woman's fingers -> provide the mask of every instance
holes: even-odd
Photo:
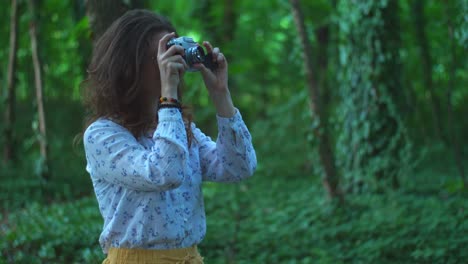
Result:
[[[179,75],[180,78],[185,72],[188,68],[187,64],[180,56],[175,56],[170,58],[167,60],[166,61],[166,65],[167,73],[170,75]]]
[[[226,66],[227,62],[225,57],[223,53],[219,52],[216,59],[218,64],[221,68],[224,68]]]
[[[204,41],[203,44],[203,45],[206,49],[207,53],[210,54],[211,52],[212,61],[213,63],[217,63],[221,68],[225,67],[227,64],[226,58],[225,58],[218,47],[214,47],[208,41]]]
[[[207,49],[207,53],[212,53],[212,56],[213,62],[217,62],[217,58],[220,53],[220,49],[217,47],[213,48],[211,44],[207,41],[204,41],[203,44],[206,49]]]
[[[220,49],[217,47],[216,46],[213,50],[212,56],[213,60],[213,62],[217,62],[219,54],[220,54]]]
[[[173,45],[175,46],[172,46],[165,52],[159,55],[158,56],[158,60],[161,61],[171,57],[175,55],[184,55],[185,53],[185,51],[183,47],[177,45]]]
[[[158,57],[165,53],[167,49],[167,42],[171,39],[175,37],[175,33],[173,32],[168,34],[167,34],[162,37],[159,41],[158,50]]]
[[[217,47],[215,47],[212,52],[214,58],[216,58],[219,53],[220,53],[220,49]]]
[[[169,64],[168,62],[168,66],[174,73],[177,72],[179,77],[180,78],[185,73],[186,69],[186,68],[183,64],[174,62],[170,62]]]
[[[212,53],[213,49],[212,45],[207,41],[204,41],[203,44],[204,48],[205,47],[207,51],[207,53]]]
[[[188,69],[188,65],[181,55],[176,55],[169,57],[166,61],[169,63],[173,62],[176,63],[183,65],[186,69]]]

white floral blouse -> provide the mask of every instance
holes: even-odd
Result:
[[[152,136],[136,138],[125,128],[110,120],[101,118],[90,125],[84,133],[84,144],[87,162],[86,169],[90,174],[101,213],[104,219],[104,225],[99,241],[105,254],[110,247],[159,249],[168,249],[188,247],[201,242],[206,232],[206,223],[204,205],[201,185],[203,181],[228,182],[237,182],[252,175],[256,169],[257,161],[250,134],[238,110],[232,118],[217,117],[219,131],[217,141],[213,141],[192,124],[194,138],[189,149],[182,114],[177,109],[159,109],[159,124]]]

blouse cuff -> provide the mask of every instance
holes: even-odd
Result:
[[[228,126],[232,127],[235,124],[239,124],[237,123],[243,122],[242,119],[242,117],[239,110],[236,107],[234,116],[228,118],[226,117],[222,117],[218,115],[217,116],[218,127],[224,127]]]
[[[174,108],[163,108],[158,110],[158,122],[171,121],[177,121],[182,120],[182,115],[180,111],[178,109]]]
[[[183,148],[187,145],[187,140],[185,126],[183,121],[181,112],[177,109],[173,108],[163,108],[158,111],[158,118],[159,118],[157,127],[153,135],[153,139],[156,140],[162,138],[167,139],[171,141],[176,142]]]

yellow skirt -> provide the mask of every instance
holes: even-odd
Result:
[[[188,248],[161,250],[142,249],[126,248],[110,248],[107,257],[102,264],[203,264],[203,259],[199,253],[196,245]]]

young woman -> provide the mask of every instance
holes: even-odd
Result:
[[[217,111],[218,137],[215,143],[193,124],[181,105],[181,81],[188,66],[183,57],[184,49],[176,44],[167,49],[167,42],[176,36],[174,28],[166,18],[145,10],[134,10],[128,12],[113,23],[96,44],[85,84],[86,91],[85,102],[90,112],[89,124],[84,134],[84,144],[87,162],[86,169],[90,174],[104,223],[99,241],[107,258],[102,263],[204,263],[197,250],[197,245],[203,240],[206,230],[206,220],[201,186],[203,181],[236,182],[251,176],[256,169],[256,157],[249,132],[239,112],[233,105],[228,87],[228,63],[218,48],[213,48],[209,42],[202,43],[217,65],[217,70],[210,70],[201,63],[194,66],[200,71],[212,101]]]

